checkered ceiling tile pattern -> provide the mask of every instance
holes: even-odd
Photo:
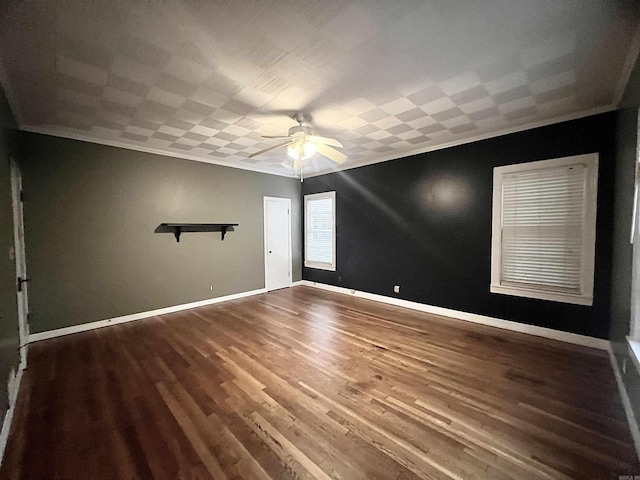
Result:
[[[479,2],[461,7],[458,2],[328,0],[321,2],[256,1],[212,2],[80,1],[54,2],[35,0],[2,7],[0,49],[6,90],[21,128],[171,154],[176,156],[287,175],[281,163],[285,156],[284,148],[250,159],[250,154],[278,143],[260,135],[284,135],[295,122],[289,117],[296,112],[310,113],[316,133],[337,138],[344,144],[349,166],[370,163],[560,117],[612,106],[639,26],[638,9],[629,2],[512,0]],[[332,170],[336,165],[318,156],[307,167],[310,174]]]

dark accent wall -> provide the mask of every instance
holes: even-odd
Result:
[[[333,272],[303,268],[303,279],[310,280],[452,309],[607,339],[609,328],[610,285],[611,274],[615,113],[609,113],[535,129],[387,162],[306,179],[303,185],[303,194],[335,190],[337,199],[337,270]],[[599,152],[598,205],[594,304],[590,307],[490,293],[492,197],[493,167],[580,154]],[[401,285],[400,294],[393,294],[393,285]]]
[[[29,328],[35,333],[257,289],[264,288],[263,196],[285,197],[292,199],[292,226],[300,223],[300,180],[42,135],[21,132],[19,137],[25,190],[25,229],[31,315]],[[213,223],[239,223],[221,242],[221,233],[183,233],[178,244],[171,233],[153,233],[162,222]],[[301,236],[298,228],[293,230],[293,281],[301,278]]]
[[[9,404],[7,388],[7,381],[12,372],[17,371],[20,360],[19,353],[19,332],[17,310],[16,285],[16,269],[14,253],[13,218],[9,158],[14,145],[15,129],[15,121],[5,98],[2,88],[0,86],[0,425],[1,425]]]

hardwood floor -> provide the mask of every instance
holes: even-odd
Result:
[[[305,287],[295,287],[261,295],[32,344],[0,478],[23,479],[232,479],[261,478],[409,479],[418,478],[486,479],[580,478],[617,480],[619,475],[640,475],[640,469],[606,352],[444,318]]]

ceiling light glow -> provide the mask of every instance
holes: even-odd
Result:
[[[287,146],[287,153],[289,157],[293,159],[306,160],[315,154],[317,150],[315,143],[303,138],[296,140]]]

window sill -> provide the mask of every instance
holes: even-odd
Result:
[[[490,292],[493,293],[545,300],[588,306],[592,306],[593,302],[593,297],[585,296],[548,292],[495,284],[490,284]]]
[[[331,265],[318,263],[308,262],[304,262],[304,267],[308,268],[324,270],[329,271],[336,271],[336,269],[335,265]]]
[[[632,359],[639,374],[640,374],[640,341],[633,340],[627,336],[627,340],[629,345],[629,353]]]

